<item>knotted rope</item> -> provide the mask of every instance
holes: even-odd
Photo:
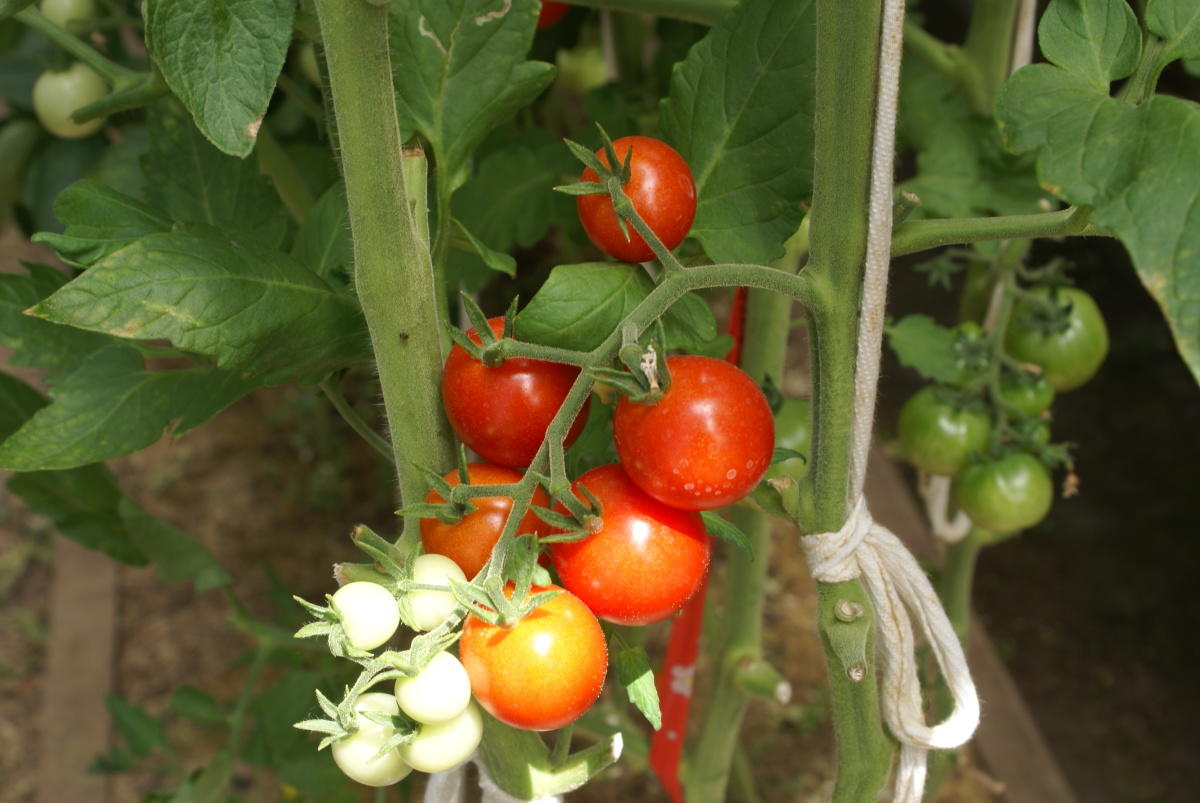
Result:
[[[895,535],[872,519],[863,496],[881,354],[891,240],[894,138],[902,48],[904,0],[884,0],[872,160],[868,234],[856,361],[855,411],[848,504],[852,511],[839,531],[805,536],[802,542],[813,578],[829,583],[861,578],[876,611],[883,715],[890,731],[902,744],[894,785],[894,800],[903,803],[919,803],[924,789],[927,750],[955,748],[969,740],[979,721],[979,703],[962,648],[926,575]],[[945,721],[932,727],[925,723],[915,650],[913,620],[928,641],[953,698],[955,709]]]

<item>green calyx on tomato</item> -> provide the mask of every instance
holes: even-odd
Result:
[[[550,557],[564,587],[579,598],[598,618],[622,625],[645,625],[671,617],[698,590],[708,570],[712,543],[699,513],[672,508],[645,493],[631,481],[619,464],[609,464],[584,473],[575,483],[575,494],[586,501],[579,488],[584,487],[600,503],[602,527],[581,539],[550,544]],[[559,513],[567,510],[559,504]]]
[[[669,357],[666,361],[672,384],[653,405],[622,398],[614,413],[614,440],[621,464],[632,481],[646,493],[670,506],[685,510],[705,510],[731,505],[752,491],[770,465],[775,445],[774,421],[767,399],[756,383],[741,369],[725,361],[704,356],[684,355]]]
[[[1017,373],[1005,371],[999,379],[997,401],[1020,412],[1023,416],[1036,417],[1049,409],[1053,402],[1056,394],[1054,387],[1045,376],[1024,371]]]
[[[33,105],[36,116],[44,128],[54,135],[66,139],[80,139],[91,135],[100,130],[105,122],[101,116],[82,123],[75,122],[71,117],[74,112],[103,98],[108,94],[107,84],[97,72],[82,62],[74,62],[69,68],[61,72],[46,71],[35,82],[32,92]]]
[[[784,397],[775,415],[776,448],[797,452],[804,457],[789,457],[772,464],[764,476],[768,479],[775,479],[787,477],[797,481],[808,474],[811,451],[812,427],[812,408],[809,400]]]
[[[510,358],[491,368],[473,357],[460,344],[455,344],[447,358],[442,379],[442,402],[449,422],[460,439],[469,447],[489,462],[514,468],[528,466],[544,440],[548,426],[560,408],[579,372],[579,367],[533,359]],[[588,413],[586,404],[573,423],[563,445],[568,447],[583,428]],[[504,317],[493,317],[487,322],[496,337],[502,337],[504,328]],[[466,335],[475,343],[483,343],[476,331],[472,328]]]
[[[991,349],[988,337],[979,325],[973,321],[964,321],[955,327],[954,332],[955,336],[954,349],[958,365],[958,376],[954,383],[960,387],[964,387],[976,381],[986,373],[991,360]]]
[[[932,474],[953,476],[963,469],[971,455],[984,453],[989,446],[992,430],[990,417],[971,406],[958,404],[954,390],[930,385],[917,392],[902,407],[898,424],[900,449],[903,457],[918,468]]]
[[[1004,534],[1026,529],[1041,521],[1049,511],[1053,497],[1053,486],[1049,472],[1038,458],[1020,451],[997,459],[976,463],[963,470],[956,481],[956,493],[959,506],[976,525],[997,534]]]
[[[1034,299],[1023,299],[1016,307],[1006,335],[1005,348],[1012,357],[1041,367],[1046,378],[1057,391],[1069,391],[1086,383],[1098,370],[1108,352],[1109,338],[1103,316],[1091,296],[1079,289],[1070,287],[1039,286],[1031,289]]]
[[[692,172],[681,155],[665,142],[644,136],[631,136],[617,139],[612,144],[617,159],[628,164],[630,176],[623,189],[637,213],[668,250],[678,247],[690,229],[696,212],[696,192]],[[654,252],[632,226],[627,226],[628,236],[618,220],[608,193],[577,195],[576,200],[579,219],[592,242],[603,251],[618,260],[633,263],[654,259]],[[580,177],[581,182],[600,182],[597,173],[591,168],[586,168]],[[612,167],[603,148],[595,153],[603,166]]]

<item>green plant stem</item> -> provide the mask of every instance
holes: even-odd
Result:
[[[974,65],[966,60],[961,47],[943,41],[928,32],[916,21],[909,19],[904,24],[904,40],[907,49],[943,76],[959,84],[968,95],[972,90],[967,87],[975,80]]]
[[[1016,22],[1021,0],[976,0],[963,49],[964,60],[971,66],[971,79],[963,84],[968,100],[976,113],[986,117],[993,117],[996,97],[1000,87],[1009,76],[1011,66]]]
[[[451,434],[441,408],[437,382],[443,366],[440,317],[443,301],[436,293],[433,266],[419,216],[425,211],[425,184],[412,176],[403,153],[397,121],[387,35],[387,7],[357,1],[315,0],[323,40],[346,188],[355,258],[355,285],[369,329],[380,380],[403,504],[419,501],[425,495],[425,481],[413,462],[444,471],[455,463]],[[417,518],[405,517],[405,533],[415,532]]]
[[[317,199],[278,141],[265,125],[259,129],[255,151],[257,155],[260,171],[269,178],[282,202],[295,222],[301,223]]]
[[[691,21],[710,25],[714,23],[726,12],[737,4],[738,0],[569,0],[572,5],[631,12]]]
[[[1132,105],[1138,105],[1153,95],[1160,75],[1166,64],[1161,60],[1165,42],[1152,34],[1146,34],[1140,59],[1134,73],[1118,93],[1119,98]]]
[[[311,97],[309,87],[284,72],[278,76],[277,81],[279,87],[289,99],[296,103],[307,116],[315,122],[320,123],[324,120],[324,112],[322,106]]]
[[[895,230],[892,243],[892,256],[897,257],[949,245],[1006,239],[1071,236],[1112,236],[1110,232],[1089,223],[1090,208],[1073,206],[1058,211],[1042,213],[975,218],[956,218],[917,220],[904,223]]]
[[[807,269],[817,302],[810,308],[814,421],[812,470],[801,487],[802,527],[811,534],[839,530],[846,518],[851,465],[851,437],[854,425],[856,337],[868,223],[868,207],[881,8],[879,3],[848,3],[841,0],[818,0],[814,196],[810,218],[811,262]],[[828,669],[837,749],[838,772],[833,801],[874,801],[889,776],[893,749],[881,723],[873,649],[873,615],[863,586],[856,580],[840,583],[818,583],[818,621]],[[863,614],[849,623],[836,617],[839,603],[856,602]]]
[[[395,457],[391,444],[371,428],[358,414],[341,393],[335,380],[327,378],[318,385],[331,404],[349,426],[361,437],[377,451],[390,461],[394,461]]]
[[[227,741],[227,748],[231,755],[236,755],[240,746],[241,734],[247,711],[257,685],[259,677],[271,652],[271,648],[261,645],[256,647],[244,682],[242,691],[237,700],[233,711],[230,717],[230,729]]]
[[[733,780],[742,803],[762,803],[762,798],[759,794],[755,784],[755,777],[754,772],[743,748],[739,746],[734,755],[733,774]]]
[[[765,513],[740,507],[729,514],[734,524],[748,537],[750,550],[731,550],[724,579],[725,597],[713,655],[721,656],[712,692],[707,699],[697,740],[687,755],[687,769],[683,779],[689,803],[723,802],[737,751],[740,727],[750,699],[739,676],[747,664],[762,661],[762,622],[765,585],[770,564],[771,522]],[[742,344],[741,367],[760,384],[768,377],[778,385],[784,376],[792,298],[762,289],[751,289],[748,294]],[[781,272],[793,273],[808,250],[807,230],[802,229],[786,243],[785,255],[777,264]]]
[[[108,59],[83,40],[56,25],[31,6],[16,13],[13,18],[22,23],[42,33],[55,44],[72,56],[88,65],[114,86],[139,78],[141,74],[136,71],[124,67]]]

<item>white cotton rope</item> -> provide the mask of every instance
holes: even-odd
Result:
[[[953,479],[945,475],[922,475],[919,484],[919,489],[924,501],[931,530],[937,539],[945,543],[956,543],[962,540],[970,531],[972,523],[969,517],[960,509],[952,520],[947,517]]]
[[[971,738],[979,722],[979,703],[962,648],[925,573],[895,535],[872,519],[862,494],[871,439],[876,391],[880,364],[891,240],[894,139],[902,48],[904,0],[884,0],[872,160],[868,234],[856,362],[854,426],[848,503],[852,511],[840,530],[801,538],[812,576],[820,582],[842,582],[860,577],[875,608],[883,716],[892,734],[902,743],[893,786],[893,800],[899,803],[920,803],[924,789],[927,750],[956,748]],[[926,725],[915,651],[913,619],[929,643],[956,706],[942,724]]]

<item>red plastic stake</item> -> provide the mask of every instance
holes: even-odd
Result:
[[[695,666],[703,624],[704,605],[708,580],[707,575],[697,592],[684,606],[672,625],[663,666],[656,680],[662,715],[662,727],[651,737],[650,765],[673,803],[683,803],[683,794],[679,776],[679,769],[690,710]],[[725,359],[735,364],[739,362],[744,330],[747,289],[740,286],[735,292],[727,331],[733,338],[733,344]]]

